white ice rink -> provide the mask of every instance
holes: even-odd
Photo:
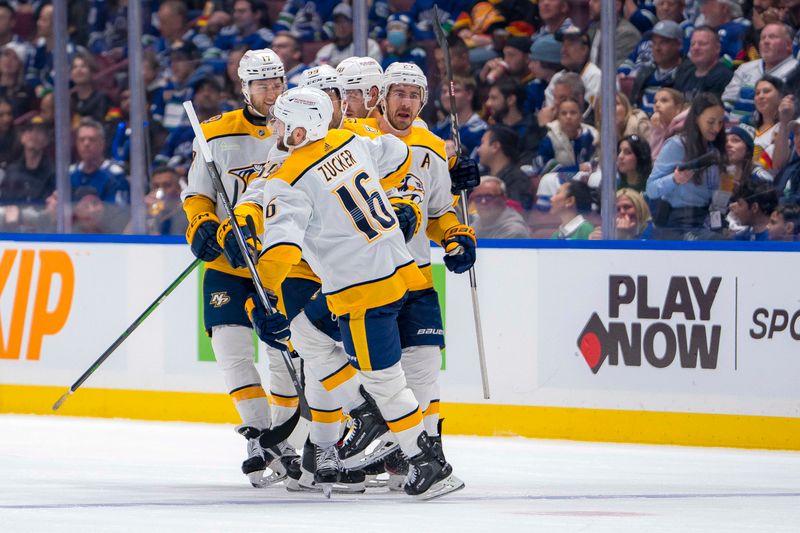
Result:
[[[260,532],[334,531],[355,532],[417,531],[422,532],[458,531],[657,532],[800,532],[800,453],[657,446],[602,444],[505,438],[445,437],[445,451],[455,470],[466,481],[467,489],[433,502],[416,502],[403,495],[374,492],[356,496],[335,495],[330,502],[315,494],[290,494],[281,487],[253,490],[239,471],[245,442],[230,426],[33,416],[1,415],[0,420],[0,532],[144,532],[157,531]]]

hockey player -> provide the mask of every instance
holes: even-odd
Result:
[[[384,75],[381,106],[382,114],[379,118],[345,122],[345,127],[359,133],[376,129],[382,133],[391,133],[408,145],[412,154],[412,165],[399,191],[408,200],[418,205],[422,214],[422,226],[427,231],[417,233],[408,244],[408,248],[425,277],[425,282],[412,286],[399,314],[402,361],[407,380],[423,411],[426,432],[441,447],[441,437],[439,429],[439,386],[438,381],[444,337],[438,296],[433,287],[429,239],[441,244],[456,243],[463,248],[460,254],[446,255],[444,259],[447,269],[462,274],[473,265],[475,258],[475,235],[470,227],[459,222],[455,215],[451,194],[475,186],[479,181],[478,168],[469,158],[454,159],[454,169],[449,171],[443,139],[414,124],[428,97],[426,77],[418,66],[412,63],[394,63],[388,67]],[[387,459],[387,470],[392,474],[402,473],[402,460],[396,455]],[[390,489],[395,486],[390,478]]]
[[[207,263],[203,282],[204,324],[228,390],[242,421],[236,430],[248,439],[247,447],[248,455],[241,468],[255,487],[267,486],[286,477],[288,468],[299,478],[299,466],[295,465],[297,455],[285,442],[286,436],[297,421],[297,397],[283,362],[270,360],[272,399],[277,404],[275,420],[271,420],[269,402],[254,362],[254,349],[251,323],[243,308],[245,297],[254,290],[248,270],[231,266],[218,242],[217,234],[225,214],[203,162],[193,161],[188,174],[188,186],[182,194],[184,209],[190,222],[186,237],[194,255]],[[275,142],[265,122],[270,108],[284,89],[284,69],[277,55],[270,49],[247,51],[240,61],[238,72],[241,81],[245,107],[211,118],[201,125],[217,164],[227,193],[233,204],[262,169],[269,145]],[[192,152],[198,150],[196,141]]]
[[[400,362],[400,343],[397,316],[408,288],[426,283],[424,277],[407,251],[398,223],[378,182],[394,174],[404,176],[409,164],[409,149],[394,137],[386,135],[370,140],[346,131],[328,129],[333,114],[330,100],[324,92],[311,88],[297,88],[279,97],[274,107],[277,142],[290,149],[290,156],[266,184],[262,263],[266,288],[275,291],[302,253],[322,281],[322,290],[330,310],[338,316],[346,359],[305,349],[304,359],[322,358],[315,367],[333,369],[321,381],[326,389],[341,394],[343,409],[366,428],[365,437],[378,427],[378,409],[409,459],[409,472],[404,489],[408,494],[430,499],[464,487],[425,432],[418,402],[406,385]],[[277,347],[289,337],[289,323],[280,313],[269,315],[251,300],[248,304],[259,338]],[[335,472],[338,461],[334,440],[317,451],[316,470]],[[299,314],[292,323],[290,331],[300,337],[310,321],[306,313]],[[351,386],[354,376],[353,367],[358,368],[363,394],[353,394]],[[457,245],[456,235],[447,244]]]
[[[348,118],[376,118],[379,114],[377,107],[382,97],[381,93],[383,70],[378,62],[370,57],[354,57],[343,60],[337,67],[339,78],[345,89],[347,101],[347,110],[346,114]]]

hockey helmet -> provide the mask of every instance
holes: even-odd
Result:
[[[346,111],[347,105],[345,94],[344,87],[339,78],[338,72],[332,67],[328,65],[322,65],[305,70],[302,75],[299,87],[313,87],[323,91],[332,90],[336,90],[339,96],[342,120]],[[341,122],[336,127],[341,127]]]
[[[247,105],[252,107],[250,88],[250,82],[257,80],[280,79],[285,85],[285,72],[283,64],[277,54],[269,48],[258,50],[247,50],[240,60],[238,68],[238,75],[241,81],[242,93],[244,100]]]
[[[386,70],[383,78],[382,93],[385,98],[387,96],[392,85],[397,84],[404,84],[416,86],[421,89],[422,102],[421,107],[425,106],[428,96],[427,79],[420,67],[413,63],[394,62]]]
[[[323,139],[327,134],[333,113],[332,103],[328,95],[319,89],[312,87],[298,87],[289,90],[279,96],[276,101],[272,111],[273,116],[285,125],[283,141],[289,150],[298,148],[310,142]],[[300,126],[306,130],[305,140],[299,145],[290,146],[288,141],[293,131]]]
[[[382,87],[383,70],[378,62],[374,59],[370,57],[352,57],[344,60],[338,65],[337,70],[340,80],[346,91],[355,90],[361,90],[365,105],[370,99],[370,91],[372,87],[376,87],[379,93],[377,102],[381,101],[383,96]],[[366,107],[370,113],[375,106],[371,107]]]

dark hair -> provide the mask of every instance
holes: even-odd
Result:
[[[195,83],[194,88],[195,93],[199,92],[206,87],[209,86],[218,92],[223,90],[222,86],[217,79],[213,76],[209,76],[200,79]]]
[[[499,142],[502,153],[514,163],[518,162],[519,154],[519,136],[517,132],[510,127],[500,124],[496,124],[489,127],[488,131],[491,135],[491,142]]]
[[[791,222],[793,225],[793,234],[796,235],[800,234],[800,207],[796,204],[782,204],[775,209],[783,218],[785,223]]]
[[[185,2],[178,0],[168,0],[160,5],[170,7],[176,15],[180,16],[185,22],[189,20],[189,15],[188,8]]]
[[[469,48],[465,41],[457,35],[452,33],[447,36],[447,40],[448,48],[451,51],[458,49],[462,51],[468,51]]]
[[[717,44],[721,44],[719,35],[715,29],[708,25],[703,24],[697,27],[693,30],[693,34],[699,31],[705,31],[713,35],[715,40]]]
[[[248,3],[252,12],[259,12],[260,14],[258,21],[260,26],[271,27],[271,21],[269,20],[268,11],[266,3],[260,0],[234,0],[233,2],[234,6],[237,1],[244,1]]]
[[[596,203],[596,194],[588,184],[580,180],[568,180],[567,192],[569,197],[573,197],[575,201],[575,207],[578,213],[586,213],[591,212],[593,204]]]
[[[619,153],[622,142],[627,142],[636,158],[636,171],[640,180],[645,182],[651,173],[653,164],[651,151],[649,143],[644,139],[638,135],[633,134],[622,138],[619,142],[617,148],[617,153]],[[628,182],[627,177],[622,172],[620,174],[624,182]]]
[[[0,9],[4,9],[9,10],[13,19],[16,15],[16,12],[13,6],[6,0],[0,0]]]
[[[709,144],[703,137],[697,123],[699,116],[706,110],[712,107],[718,107],[724,110],[724,107],[719,97],[712,93],[704,92],[696,95],[691,105],[685,121],[684,131],[680,137],[683,142],[685,150],[685,161],[695,159],[709,151]],[[716,138],[711,142],[712,148],[717,150],[720,155],[725,153],[726,132],[724,128],[721,128]],[[696,172],[693,178],[696,184],[701,184],[702,173]]]
[[[287,37],[292,41],[293,45],[293,52],[302,52],[302,44],[297,36],[288,31],[279,31],[275,36],[275,38],[279,37]],[[245,46],[245,51],[250,48]]]
[[[165,166],[160,166],[156,168],[152,171],[151,175],[154,176],[158,174],[167,173],[171,174],[176,180],[180,180],[180,175],[173,167]]]
[[[754,91],[761,82],[766,82],[772,85],[776,89],[779,94],[779,99],[786,95],[786,83],[781,79],[765,73],[755,84]],[[757,110],[754,114],[754,119],[756,128],[759,128],[763,125],[764,119]],[[775,118],[777,123],[777,115]]]
[[[777,194],[772,183],[764,181],[758,181],[750,179],[745,180],[731,199],[732,203],[743,199],[749,207],[754,204],[758,205],[762,213],[768,216],[777,208],[779,202]]]
[[[513,95],[516,97],[516,107],[522,110],[526,96],[526,87],[512,77],[505,76],[499,79],[491,86],[498,90],[506,99]]]

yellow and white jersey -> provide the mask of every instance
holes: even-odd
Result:
[[[407,174],[410,163],[410,152],[403,142],[389,135],[368,139],[343,130],[330,130],[325,138],[292,151],[279,170],[266,181],[264,192],[264,226],[262,260],[268,264],[296,264],[302,255],[322,281],[322,290],[327,296],[332,311],[339,315],[381,306],[397,300],[412,286],[422,283],[424,279],[407,249],[396,218],[380,183],[384,180],[399,180]],[[267,287],[274,290],[273,285],[282,279],[271,276],[267,280]]]
[[[407,174],[400,183],[396,185],[398,194],[418,204],[422,213],[421,228],[427,229],[417,233],[407,244],[409,251],[426,278],[425,284],[413,287],[412,290],[422,290],[433,286],[431,268],[430,237],[440,243],[441,237],[430,236],[428,229],[444,221],[450,226],[458,223],[453,206],[453,197],[450,192],[451,182],[444,141],[428,130],[414,125],[408,135],[398,138],[408,146],[411,152],[412,162]],[[360,135],[370,136],[375,132],[380,130],[376,119],[348,119],[345,123],[344,127]],[[438,236],[439,231],[433,231],[434,235]]]
[[[263,119],[259,119],[242,108],[212,118],[203,122],[201,127],[208,143],[214,160],[220,172],[221,179],[232,205],[236,205],[240,197],[247,192],[249,186],[263,170],[270,147],[276,143]],[[193,161],[188,173],[188,185],[181,196],[186,214],[190,220],[199,213],[206,212],[214,213],[221,222],[227,219],[222,202],[217,200],[217,195],[207,169],[199,153],[196,139],[193,145]],[[244,277],[250,277],[247,269],[233,269],[221,254],[218,258],[206,265],[209,268]]]

